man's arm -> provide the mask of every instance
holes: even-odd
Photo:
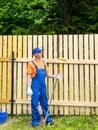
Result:
[[[53,75],[49,73],[47,75],[48,78],[55,78],[55,75]]]
[[[31,76],[32,75],[28,74],[27,79],[28,87],[32,86],[31,85]]]
[[[31,88],[31,77],[29,73],[27,78],[28,82],[27,80],[28,83],[28,85],[27,94],[30,96],[32,96],[33,92]]]

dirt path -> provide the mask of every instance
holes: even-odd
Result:
[[[8,119],[7,120],[4,124],[0,124],[0,130],[3,130],[1,129],[7,126],[10,125],[17,120],[15,118],[11,119],[13,118],[10,118]]]

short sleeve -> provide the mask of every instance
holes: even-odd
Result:
[[[49,74],[50,72],[50,70],[48,66],[46,64],[46,74]]]
[[[31,79],[32,78],[34,77],[36,73],[36,69],[34,65],[33,65],[31,61],[30,63],[28,63],[27,69],[26,73],[31,75]]]

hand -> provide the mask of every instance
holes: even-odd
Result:
[[[60,74],[56,74],[55,76],[54,74],[54,78],[59,79],[60,78]]]
[[[32,87],[28,87],[27,94],[30,96],[32,96],[33,92],[31,88]]]

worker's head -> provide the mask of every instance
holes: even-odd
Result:
[[[32,51],[32,55],[36,55],[34,54],[38,53],[42,52],[42,49],[38,48],[34,48]]]
[[[34,48],[32,51],[32,55],[36,58],[40,59],[42,56],[42,49],[38,48]]]

